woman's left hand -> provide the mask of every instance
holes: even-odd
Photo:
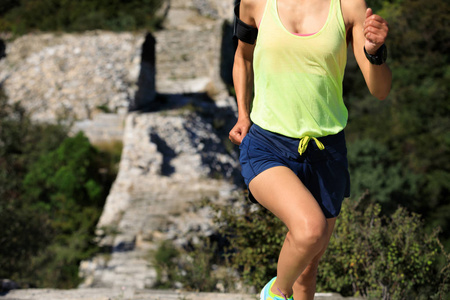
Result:
[[[364,29],[365,45],[366,51],[370,54],[374,55],[380,47],[384,44],[389,30],[387,21],[382,18],[381,16],[374,14],[371,8],[366,9],[366,16],[364,24]]]

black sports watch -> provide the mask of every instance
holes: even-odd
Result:
[[[387,59],[387,48],[384,43],[377,51],[375,55],[372,55],[368,53],[364,46],[364,52],[366,56],[370,63],[376,65],[380,65],[384,63]]]

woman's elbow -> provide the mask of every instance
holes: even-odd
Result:
[[[373,97],[374,95],[377,99],[381,100],[385,100],[388,96],[389,95],[389,91],[384,93],[373,94]]]
[[[371,92],[371,94],[375,97],[380,100],[385,100],[388,96],[390,92],[391,88],[390,84],[389,86],[383,89],[380,89],[376,91]]]
[[[371,88],[369,88],[370,93],[375,97],[380,100],[385,100],[388,96],[391,90],[391,80],[389,80],[380,85],[374,86]]]

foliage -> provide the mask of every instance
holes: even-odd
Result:
[[[439,244],[440,248],[442,254],[443,252],[442,263],[441,262],[442,267],[440,271],[439,270],[439,275],[438,279],[440,283],[439,288],[438,294],[433,298],[436,300],[446,300],[450,299],[450,253],[447,252],[442,244],[441,243]]]
[[[136,0],[132,1],[118,0],[97,0],[93,1],[89,0],[76,1],[56,0],[7,0],[0,8],[0,31],[9,31],[19,35],[23,34],[32,30],[51,31],[82,31],[96,29],[100,29],[117,31],[132,30],[143,28],[150,30],[156,26],[161,20],[155,17],[155,13],[159,8],[162,2],[161,0]]]
[[[171,288],[173,284],[177,281],[178,273],[176,268],[177,264],[176,259],[180,256],[179,252],[170,242],[166,241],[160,245],[155,253],[150,253],[150,257],[152,257],[154,261],[154,265],[157,272],[157,277],[155,285],[156,288]]]
[[[1,200],[0,207],[0,225],[2,229],[2,233],[0,236],[0,266],[0,278],[19,278],[22,274],[21,270],[28,270],[29,258],[38,254],[43,249],[44,249],[51,240],[52,232],[51,227],[47,219],[43,216],[38,215],[31,211],[20,207],[15,207],[10,204],[6,204]]]
[[[337,221],[336,228],[327,251],[320,264],[318,279],[318,290],[339,292],[346,296],[358,295],[373,299],[428,299],[433,296],[437,299],[444,296],[449,287],[449,256],[440,244],[436,231],[428,235],[419,216],[400,207],[390,216],[382,216],[380,204],[362,205],[362,199],[344,202],[341,214]],[[251,286],[262,287],[268,279],[276,274],[276,263],[286,231],[282,223],[263,208],[238,201],[233,206],[210,204],[217,214],[215,224],[221,227],[221,232],[229,245],[227,255],[232,267],[239,270],[244,282]]]
[[[369,139],[359,139],[348,145],[348,152],[349,168],[351,175],[351,195],[357,195],[367,191],[369,195],[365,199],[369,199],[373,202],[380,202],[389,211],[395,211],[399,205],[406,206],[412,202],[422,200],[415,197],[418,193],[417,188],[421,181],[421,177],[416,174],[412,173],[393,157],[393,155],[385,145]]]
[[[94,146],[101,155],[99,155],[95,158],[97,159],[96,165],[104,167],[98,170],[102,174],[103,180],[112,181],[115,177],[118,172],[119,163],[121,159],[122,149],[123,149],[123,145],[122,141],[117,141],[113,141],[97,142]]]
[[[187,249],[178,249],[169,241],[164,241],[160,246],[155,253],[150,253],[157,273],[157,281],[153,288],[173,289],[182,286],[184,290],[199,291],[216,291],[219,285],[226,289],[230,288],[233,281],[229,276],[224,276],[217,272],[217,246],[207,238],[202,238],[200,242]]]
[[[442,227],[441,236],[448,250],[450,246],[450,223],[448,217],[450,206],[448,200],[450,196],[450,122],[448,116],[450,112],[450,104],[448,100],[450,75],[450,15],[445,13],[450,10],[449,1],[432,0],[428,1],[410,0],[377,1],[367,3],[378,6],[376,12],[387,19],[390,28],[387,43],[389,53],[388,62],[393,74],[393,84],[391,92],[387,100],[381,102],[368,95],[365,83],[354,61],[350,59],[344,84],[346,101],[349,109],[349,123],[346,130],[349,146],[349,159],[352,171],[352,195],[358,195],[369,189],[371,202],[380,201],[383,209],[383,214],[392,214],[399,204],[414,212],[419,213],[424,217],[426,225],[430,233],[436,226]]]
[[[54,151],[40,157],[37,162],[30,166],[30,170],[24,180],[24,186],[27,192],[26,196],[33,201],[40,201],[50,204],[43,209],[48,212],[50,208],[58,209],[60,207],[65,205],[70,206],[74,203],[87,204],[85,205],[99,203],[102,192],[102,187],[96,183],[96,178],[90,178],[97,175],[90,162],[95,154],[95,149],[90,144],[88,140],[82,133],[78,133],[75,137],[65,139],[59,147]]]
[[[58,274],[57,279],[52,279],[51,284],[64,287],[69,286],[78,280],[77,264],[81,260],[90,257],[96,249],[91,241],[93,237],[93,230],[101,212],[106,195],[96,166],[92,163],[98,154],[83,134],[79,133],[75,137],[65,139],[57,149],[43,155],[34,163],[30,167],[28,172],[23,181],[24,196],[31,204],[29,208],[39,213],[48,215],[51,221],[54,239],[45,252],[34,262],[37,268],[33,274],[47,273],[47,276],[41,276],[40,285],[47,285],[51,283],[45,281],[52,275]],[[40,267],[44,262],[45,268]]]
[[[5,96],[0,91],[0,225],[3,230],[0,239],[0,277],[14,280],[23,286],[71,288],[78,285],[78,267],[80,260],[91,256],[98,248],[92,244],[94,228],[100,214],[108,191],[114,177],[113,161],[120,157],[118,144],[113,146],[116,153],[106,155],[93,147],[81,133],[73,137],[67,137],[68,129],[60,125],[38,124],[32,122],[19,104],[9,104]],[[105,170],[101,175],[99,170]]]
[[[440,252],[439,242],[436,231],[429,235],[423,228],[423,222],[417,214],[409,213],[403,208],[399,208],[389,217],[380,215],[381,207],[377,204],[370,204],[364,209],[360,207],[360,200],[351,202],[346,202],[340,216],[337,221],[336,228],[326,253],[321,262],[318,278],[319,285],[322,290],[334,290],[348,296],[353,295],[358,295],[373,299],[427,299],[439,290],[439,276],[438,259],[443,256]]]
[[[30,257],[40,252],[48,243],[51,239],[52,233],[51,227],[46,216],[38,214],[29,208],[29,202],[22,198],[23,191],[22,180],[26,173],[29,165],[41,154],[57,147],[66,134],[66,129],[60,126],[41,124],[32,125],[24,110],[17,104],[9,104],[5,95],[0,88],[0,227],[2,231],[0,238],[0,278],[13,278],[27,267]]]
[[[235,205],[223,206],[211,203],[210,205],[217,214],[215,221],[219,229],[220,234],[227,240],[229,245],[226,256],[228,256],[232,267],[240,271],[240,273],[245,283],[250,286],[264,286],[268,278],[275,276],[278,257],[285,235],[287,231],[284,225],[279,219],[274,217],[271,213],[257,205],[253,205],[242,197]]]

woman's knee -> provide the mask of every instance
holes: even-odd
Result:
[[[294,227],[289,230],[287,237],[289,240],[295,247],[317,252],[321,251],[326,244],[328,240],[328,231],[326,219],[322,220],[318,220],[312,220]]]

